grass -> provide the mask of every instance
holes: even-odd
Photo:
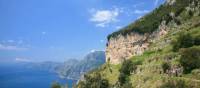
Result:
[[[171,41],[176,39],[179,33],[183,32],[184,31],[191,34],[193,37],[198,36],[200,36],[200,24],[199,26],[195,26],[196,23],[197,25],[200,19],[200,16],[197,17],[193,17],[185,19],[183,19],[182,24],[175,28],[171,27],[170,31],[169,29],[167,35],[162,37],[158,40],[154,42],[150,45],[149,50],[144,52],[143,54],[138,56],[134,56],[130,58],[132,62],[137,64],[137,68],[136,72],[135,72],[129,76],[130,82],[131,82],[133,87],[142,88],[160,88],[160,86],[166,83],[171,80],[177,81],[179,80],[183,80],[186,84],[187,85],[191,85],[195,86],[192,88],[198,88],[200,85],[200,73],[197,75],[193,73],[187,74],[183,74],[182,77],[169,76],[168,74],[164,73],[163,74],[162,63],[167,61],[170,65],[175,66],[177,66],[181,64],[179,62],[180,56],[178,52],[173,52],[172,49]],[[103,78],[107,79],[111,85],[113,85],[117,82],[119,74],[120,74],[119,69],[121,68],[121,64],[115,65],[111,65],[113,64],[106,63],[97,70],[94,72],[98,72],[101,74]],[[108,37],[110,37],[114,36],[121,32],[122,31],[119,31]],[[181,15],[182,17],[187,16],[184,11]],[[165,40],[170,40],[170,42],[166,43]],[[158,49],[153,49],[156,48],[159,47]],[[128,32],[131,30],[130,28]],[[92,71],[91,73],[88,74],[92,74]],[[177,0],[180,1],[182,0]],[[126,32],[128,31],[123,31]]]

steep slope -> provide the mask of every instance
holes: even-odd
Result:
[[[135,22],[131,24],[119,31],[113,33],[108,36],[108,41],[106,51],[106,56],[107,62],[109,59],[111,63],[116,64],[120,63],[124,60],[136,55],[141,55],[144,51],[148,49],[150,44],[153,43],[158,39],[167,34],[170,29],[172,28],[180,25],[189,19],[190,19],[190,15],[199,15],[199,6],[196,0],[193,4],[191,0],[167,0],[167,2],[156,9],[152,12],[143,17]],[[187,3],[191,3],[190,5]]]
[[[125,28],[112,34],[108,36],[108,42],[106,50],[106,57],[107,63],[95,70],[90,72],[84,76],[84,79],[78,83],[76,87],[81,88],[200,88],[200,24],[200,0],[167,0],[165,4],[161,5],[161,6],[137,21],[131,24]]]

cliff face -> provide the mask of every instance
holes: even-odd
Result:
[[[157,39],[158,39],[162,36],[166,35],[167,33],[167,28],[166,23],[164,20],[159,27],[158,30],[150,34],[149,33],[143,34],[141,34],[134,32],[125,36],[121,35],[116,36],[118,37],[112,38],[110,39],[107,44],[106,51],[106,61],[108,61],[113,64],[118,64],[122,62],[124,61],[122,60],[128,59],[133,56],[139,55],[143,54],[144,51],[148,49],[149,45]]]
[[[150,44],[159,39],[163,36],[167,34],[169,30],[167,29],[172,29],[177,27],[192,16],[199,16],[200,12],[199,7],[200,9],[200,2],[197,0],[167,0],[165,4],[162,5],[151,13],[147,14],[147,15],[119,31],[115,32],[108,36],[108,41],[106,49],[106,59],[107,63],[108,61],[113,64],[117,64],[123,62],[123,60],[128,59],[133,56],[140,55],[146,50],[148,50]]]

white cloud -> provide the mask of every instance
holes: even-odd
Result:
[[[24,58],[16,58],[15,61],[20,62],[31,62],[31,60]]]
[[[159,0],[155,0],[154,5],[155,6],[157,6],[159,2]]]
[[[105,27],[106,25],[106,23],[99,23],[95,25],[98,27]]]
[[[42,32],[43,35],[47,34],[45,33],[47,32]]]
[[[149,10],[139,10],[137,9],[132,12],[135,14],[144,14],[149,12]]]
[[[117,31],[118,30],[122,28],[122,26],[116,26]]]
[[[90,51],[92,53],[96,51],[97,50],[93,49]]]
[[[104,40],[100,40],[101,43],[104,43]]]
[[[116,8],[113,10],[97,10],[93,9],[90,11],[92,14],[92,18],[91,16],[90,21],[95,22],[97,27],[106,27],[108,24],[119,21],[117,18],[118,17],[120,12],[122,12],[122,11]]]
[[[28,48],[25,48],[12,45],[6,45],[0,44],[0,50],[4,50],[13,51],[21,51],[28,50]]]

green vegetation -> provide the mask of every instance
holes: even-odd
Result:
[[[181,48],[187,48],[193,46],[194,45],[193,41],[194,43],[192,36],[190,34],[186,33],[180,33],[180,34],[176,41],[173,42],[173,51],[177,51]]]
[[[191,88],[189,87],[188,87],[184,81],[182,80],[169,80],[169,81],[160,87],[161,88]]]
[[[120,73],[118,80],[119,80],[120,86],[122,86],[129,81],[128,77],[133,70],[136,70],[136,66],[133,64],[131,60],[125,60],[122,65],[119,71]]]
[[[180,52],[181,55],[180,62],[184,69],[185,73],[189,73],[190,72],[194,69],[200,68],[200,47],[191,47],[193,48],[182,49]]]
[[[120,34],[122,35],[126,35],[132,33],[132,32],[136,32],[142,34],[147,33],[151,33],[158,29],[159,25],[160,25],[161,21],[166,21],[166,23],[169,23],[173,18],[170,14],[172,11],[174,14],[174,16],[179,16],[184,10],[187,5],[188,7],[188,3],[192,2],[194,0],[176,0],[176,2],[173,6],[165,4],[160,6],[160,7],[156,9],[152,12],[148,14],[142,18],[131,24],[121,30],[118,31],[113,33],[108,36],[108,41],[111,37],[115,37]],[[178,19],[174,19],[174,20],[177,24],[181,24],[181,23]]]
[[[164,73],[168,72],[166,71],[169,70],[171,65],[167,62],[163,62],[162,66],[163,70]]]
[[[199,85],[200,87],[200,69],[199,65],[200,59],[199,60],[200,51],[200,47],[196,41],[198,41],[200,33],[200,27],[195,28],[191,29],[186,33],[182,31],[188,30],[186,29],[182,30],[178,32],[174,35],[164,37],[168,39],[170,38],[174,40],[179,40],[179,42],[175,41],[177,42],[170,43],[166,46],[160,49],[156,50],[149,50],[144,52],[143,55],[138,56],[134,56],[130,59],[129,60],[125,60],[122,64],[116,65],[114,65],[107,63],[99,68],[99,69],[93,71],[88,74],[89,75],[93,77],[98,77],[98,76],[94,74],[98,74],[101,75],[101,78],[107,80],[108,85],[110,85],[105,88],[110,88],[114,87],[119,88],[134,88],[139,85],[143,88],[198,88]],[[180,47],[179,47],[177,51],[175,53],[173,48],[175,44],[180,44],[185,45]],[[91,85],[100,83],[102,82],[90,81],[92,83],[88,83],[88,85]],[[183,74],[181,70],[176,71],[173,74],[173,69],[181,69],[182,67],[184,72]],[[188,40],[185,40],[190,38],[194,42],[192,43],[186,44]],[[83,83],[84,82],[80,82],[78,88],[84,88],[86,87],[82,87]],[[184,36],[188,37],[189,35],[189,38],[181,37],[179,36]],[[91,86],[87,88],[92,88]],[[160,40],[163,41],[165,40]]]
[[[199,39],[200,36],[198,36],[192,37],[190,33],[181,32],[176,40],[172,43],[173,47],[173,51],[177,51],[181,48],[188,48],[193,46],[194,45],[200,45],[200,37]]]
[[[95,72],[93,75],[86,75],[84,76],[85,80],[83,81],[78,82],[81,84],[76,86],[78,88],[109,88],[109,85],[108,80],[102,78],[100,74]]]
[[[142,55],[134,56],[127,60],[126,60],[121,64],[115,65],[107,63],[102,66],[98,69],[88,73],[87,75],[94,77],[98,77],[97,73],[101,75],[101,79],[107,80],[108,88],[167,88],[200,88],[200,24],[199,19],[200,21],[200,16],[195,16],[196,13],[193,11],[188,11],[184,9],[193,1],[197,1],[200,3],[198,0],[176,0],[175,4],[171,6],[165,4],[161,6],[152,12],[141,19],[130,25],[124,29],[114,33],[108,36],[108,41],[112,37],[114,37],[120,34],[126,35],[132,32],[137,32],[142,34],[145,33],[150,33],[156,30],[161,21],[164,20],[167,22],[167,26],[169,27],[168,34],[158,38],[160,39],[150,42],[150,46],[148,50],[145,51]],[[174,18],[169,14],[172,12],[174,13]],[[81,86],[83,83],[81,82],[77,85]],[[93,85],[92,80],[91,83],[87,84]],[[93,81],[97,84],[102,82],[96,83],[96,81]],[[176,24],[175,26],[172,24]],[[81,88],[83,87],[78,87]],[[90,88],[92,87],[87,87]]]

